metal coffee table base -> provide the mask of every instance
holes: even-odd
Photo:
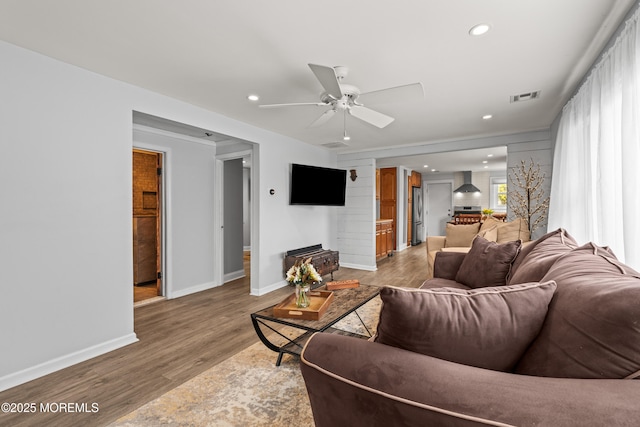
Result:
[[[316,332],[327,332],[366,338],[371,337],[371,333],[356,310],[377,296],[379,292],[377,287],[362,285],[359,287],[334,291],[334,300],[331,305],[321,319],[316,321],[273,317],[273,306],[251,314],[252,323],[257,334],[264,345],[271,350],[279,354],[275,366],[280,366],[284,353],[299,356],[307,340]],[[351,313],[355,313],[369,337],[332,327]],[[277,329],[276,325],[283,325],[304,332],[293,338],[287,336]],[[284,343],[279,345],[271,341],[264,332],[271,332],[283,339]]]

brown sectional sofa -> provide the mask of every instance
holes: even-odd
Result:
[[[522,248],[520,241],[498,244],[477,237],[468,253],[442,252],[435,255],[434,278],[426,281],[420,289],[386,287],[381,289],[382,306],[375,342],[320,332],[310,339],[301,355],[301,368],[307,387],[316,426],[506,426],[636,426],[640,420],[640,274],[617,260],[610,250],[591,243],[579,247],[565,230],[558,229]]]

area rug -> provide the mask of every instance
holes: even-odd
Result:
[[[299,358],[285,354],[280,367],[275,366],[277,354],[258,342],[221,363],[109,425],[115,427],[152,426],[209,426],[224,427],[247,426],[292,426],[301,427],[314,425],[310,406],[304,382],[299,367]],[[374,334],[381,300],[377,297],[357,310],[367,328]],[[366,331],[355,314],[351,314],[335,325],[338,329],[365,335]]]

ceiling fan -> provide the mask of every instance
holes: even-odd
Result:
[[[308,65],[324,89],[324,91],[320,96],[320,102],[258,105],[262,108],[274,108],[296,106],[309,106],[332,107],[323,113],[320,117],[310,124],[310,127],[320,126],[328,121],[338,112],[347,113],[376,127],[384,128],[396,119],[366,107],[360,101],[369,104],[395,102],[407,102],[424,98],[422,83],[416,83],[363,93],[355,86],[341,83],[348,73],[348,68],[344,66],[331,67],[313,64]]]

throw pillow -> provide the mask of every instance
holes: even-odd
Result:
[[[567,233],[567,231],[561,228],[554,231],[550,232],[526,246],[522,248],[512,266],[511,272],[508,279],[508,284],[526,283],[536,281],[540,281],[557,259],[564,254],[578,247],[578,245],[574,238]]]
[[[516,372],[527,375],[552,377],[621,379],[626,378],[640,378],[640,274],[622,263],[608,250],[589,243],[562,256],[553,265],[543,279],[557,281],[557,291],[549,307],[549,312],[540,333],[517,366]]]
[[[499,221],[491,217],[487,217],[484,221],[479,231],[482,232],[496,225],[498,229],[498,236],[496,241],[499,243],[505,243],[511,241],[519,240],[526,242],[530,240],[530,235],[527,223],[523,218],[517,218],[512,221],[508,222]]]
[[[486,228],[483,231],[483,227],[481,226],[478,236],[484,237],[487,241],[497,242],[498,236],[498,227],[499,226],[495,225],[494,226]]]
[[[504,224],[504,222],[496,220],[496,219],[490,216],[487,216],[483,221],[481,226],[480,228],[480,232],[486,231],[487,230],[491,228],[499,226],[500,224]]]
[[[503,243],[518,240],[520,239],[521,218],[519,218],[510,222],[505,222],[498,226],[498,236],[497,243]]]
[[[512,263],[518,254],[521,244],[519,240],[503,244],[491,242],[478,235],[473,241],[471,248],[465,257],[455,277],[456,281],[472,288],[492,286],[501,286],[506,285],[506,278],[510,271]]]
[[[474,224],[446,224],[446,234],[445,247],[470,247],[473,239],[477,234],[481,225],[479,222]]]
[[[376,342],[450,361],[492,370],[511,371],[524,352],[538,333],[546,315],[548,305],[556,288],[555,282],[545,282],[467,290],[451,288],[427,289],[416,289],[385,287],[380,290],[382,305],[375,337]]]

